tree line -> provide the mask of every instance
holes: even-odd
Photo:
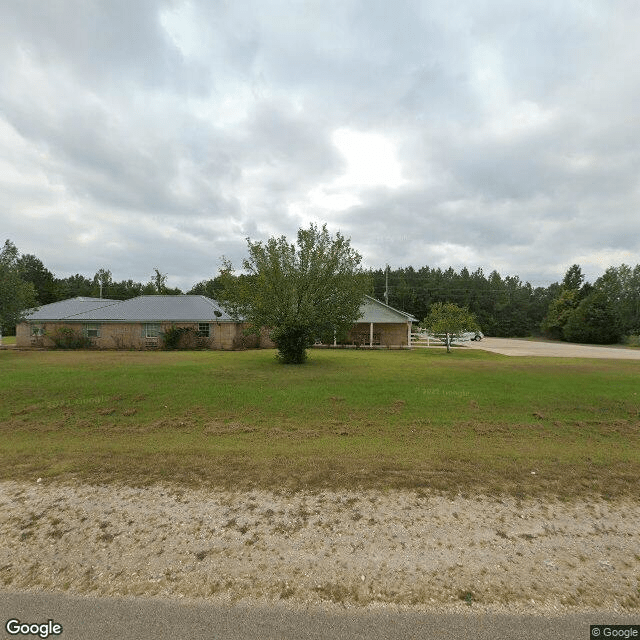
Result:
[[[640,264],[633,267],[624,264],[618,267],[610,267],[593,283],[586,282],[579,264],[570,267],[562,280],[545,287],[535,287],[516,276],[503,276],[494,270],[487,276],[481,268],[474,271],[434,268],[427,266],[368,270],[367,294],[411,315],[422,322],[436,303],[453,303],[471,312],[485,335],[501,337],[522,337],[532,335],[545,335],[551,338],[578,342],[609,343],[619,342],[626,337],[640,335]],[[123,300],[142,295],[183,293],[181,289],[166,287],[167,276],[157,268],[146,284],[129,279],[115,282],[109,269],[100,268],[91,278],[78,274],[58,279],[35,255],[21,255],[13,243],[8,240],[0,251],[0,322],[5,333],[11,333],[15,325],[16,311],[11,311],[11,306],[26,308],[50,303],[78,296],[107,298]],[[197,283],[184,293],[204,295],[216,299],[224,299],[224,278],[218,276]]]

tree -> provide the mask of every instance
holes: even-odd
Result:
[[[557,297],[551,301],[546,315],[541,324],[542,331],[549,337],[556,339],[565,339],[564,328],[571,314],[577,307],[581,301],[591,291],[591,284],[583,284],[584,280],[584,276],[579,265],[574,264],[567,271],[565,275]]]
[[[151,279],[151,283],[154,285],[155,291],[159,294],[166,294],[167,290],[166,282],[167,280],[167,275],[160,272],[158,268],[154,268],[154,274]]]
[[[453,303],[445,303],[439,302],[432,305],[429,315],[425,318],[424,323],[428,330],[434,334],[445,334],[445,341],[448,353],[452,352],[450,347],[452,338],[456,335],[468,331],[478,331],[477,323],[474,315],[469,312],[467,308],[461,307]]]
[[[361,257],[350,245],[350,241],[338,233],[332,238],[325,225],[320,229],[313,224],[307,229],[299,229],[296,244],[290,244],[284,236],[271,238],[266,242],[253,242],[247,238],[249,258],[242,262],[246,273],[234,278],[232,265],[225,259],[221,273],[222,293],[221,300],[236,317],[243,316],[256,333],[266,326],[278,349],[278,359],[284,364],[301,364],[306,361],[306,349],[312,345],[317,337],[345,333],[360,317],[360,308],[368,286],[367,277],[360,267]]]
[[[113,283],[112,275],[111,271],[103,268],[100,268],[93,277],[93,287],[94,295],[97,295],[101,298],[110,296],[110,289]]]
[[[573,264],[567,271],[563,279],[562,286],[564,290],[580,290],[584,281],[584,275],[582,272],[581,267],[577,264]]]
[[[563,333],[565,340],[572,342],[603,344],[610,344],[618,342],[621,336],[621,327],[618,316],[613,304],[602,291],[595,291],[582,300],[579,304],[570,314],[564,326]]]
[[[188,291],[188,295],[202,295],[210,298],[216,300],[220,297],[223,286],[218,275],[216,278],[203,281],[197,283]]]
[[[4,245],[0,252],[0,336],[2,331],[11,329],[23,319],[25,310],[36,306],[36,292],[33,284],[22,279],[18,262],[20,257],[17,248],[10,240],[6,240]]]
[[[571,314],[579,304],[578,299],[579,292],[576,290],[562,290],[558,296],[550,304],[546,315],[541,324],[541,328],[545,335],[553,339],[564,339],[564,328]]]
[[[19,256],[17,263],[21,278],[26,282],[32,283],[35,289],[38,304],[43,305],[55,302],[58,298],[58,292],[54,276],[35,255],[27,254]]]

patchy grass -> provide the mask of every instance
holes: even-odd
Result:
[[[592,493],[610,496],[637,494],[640,487],[640,363],[630,361],[529,358],[512,358],[463,348],[450,355],[438,350],[403,351],[313,351],[307,366],[277,365],[272,351],[220,352],[0,352],[0,478],[26,479],[41,477],[138,484],[162,481],[240,488],[402,487],[444,490],[569,495]]]

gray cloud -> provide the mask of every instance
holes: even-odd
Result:
[[[638,120],[636,113],[640,87],[636,74],[638,14],[633,3],[624,0],[562,3],[497,0],[385,4],[361,0],[299,3],[280,1],[237,3],[170,0],[46,2],[0,0],[0,230],[24,252],[37,254],[57,275],[111,268],[116,278],[147,279],[156,265],[170,274],[170,283],[185,287],[215,274],[221,254],[241,263],[247,236],[290,235],[313,220],[348,234],[369,265],[462,266],[519,275],[538,283],[558,279],[572,262],[581,261],[588,276],[594,278],[611,264],[640,262]],[[387,145],[348,149],[339,147],[336,131],[362,134],[346,140],[385,140]],[[390,180],[397,166],[404,181]]]

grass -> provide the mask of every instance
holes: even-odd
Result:
[[[640,363],[629,361],[541,358],[515,358],[463,349],[449,355],[440,350],[400,351],[312,351],[310,363],[301,367],[276,364],[273,351],[219,352],[46,352],[0,351],[0,478],[33,479],[37,477],[137,484],[168,482],[236,488],[264,487],[285,489],[370,487],[502,492],[520,495],[636,495],[640,489]]]
[[[16,343],[16,336],[2,336],[2,346],[13,345],[17,344]]]

